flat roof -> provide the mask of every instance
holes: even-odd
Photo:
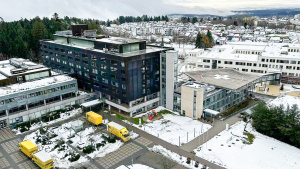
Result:
[[[43,162],[43,163],[48,161],[52,159],[51,155],[50,155],[44,151],[43,150],[39,152],[34,154],[37,158]]]
[[[101,53],[107,53],[105,54],[111,55],[123,57],[128,57],[140,55],[162,51],[168,50],[169,49],[159,47],[149,46],[147,45],[146,49],[140,50],[129,52],[123,53],[119,53],[115,52],[107,51],[106,52],[100,49],[93,49],[86,47],[85,47],[74,45],[67,44],[63,43],[59,43],[52,41],[45,41],[43,42],[50,43],[51,43],[65,46],[77,48],[81,49],[88,50]]]
[[[210,109],[205,109],[204,112],[208,113],[215,116],[219,114],[220,112]]]
[[[95,99],[97,100],[94,100],[87,102],[81,104],[81,106],[86,107],[88,107],[99,104],[103,102],[103,100]]]
[[[43,87],[68,81],[75,80],[75,79],[65,75],[57,75],[59,76],[54,76],[41,79],[23,83],[18,84],[20,83],[4,86],[5,87],[0,87],[0,96],[2,96],[16,93],[34,89]]]
[[[240,72],[233,69],[215,69],[211,70],[195,71],[189,72],[185,72],[185,74],[196,81],[200,83],[205,83],[228,89],[235,90],[236,90],[254,81],[258,80],[258,79],[262,76],[253,74],[245,73]]]
[[[127,38],[115,37],[110,37],[108,38],[96,39],[95,41],[108,43],[117,44],[124,44],[124,45],[132,43],[144,42],[144,40],[134,39]]]
[[[45,65],[38,64],[22,58],[10,58],[12,59],[1,61],[0,62],[0,80],[3,79],[4,79],[4,77],[16,76],[17,75],[29,73],[41,71],[46,70],[50,70],[50,68],[43,66]],[[22,71],[20,72],[12,73],[12,71]],[[19,67],[16,67],[17,66]]]
[[[29,150],[34,148],[38,148],[36,144],[35,144],[29,140],[27,140],[20,143],[20,144],[25,147]]]
[[[111,122],[107,123],[107,125],[115,127],[115,128],[120,130],[124,128],[125,127],[121,125],[114,122]]]

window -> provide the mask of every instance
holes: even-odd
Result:
[[[91,59],[93,60],[97,60],[97,57],[93,55],[91,55]]]
[[[114,67],[110,67],[111,72],[117,72],[118,69]]]
[[[102,62],[106,62],[106,58],[100,58],[101,63]]]
[[[96,62],[91,62],[91,64],[93,67],[97,67],[97,66]]]
[[[210,60],[204,59],[203,58],[203,62],[208,63],[210,63]]]
[[[252,63],[247,63],[247,66],[252,66]]]
[[[107,69],[107,66],[103,64],[101,64],[100,67],[102,69]]]
[[[92,69],[92,73],[97,74],[98,74],[98,70],[96,69]]]

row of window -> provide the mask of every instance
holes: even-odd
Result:
[[[98,61],[97,60],[96,56],[92,55],[82,54],[82,58],[88,58],[89,55],[91,57],[91,61],[92,60]],[[60,57],[66,59],[66,56],[65,55],[61,55],[57,53],[53,53],[51,52],[48,54],[52,55],[57,56],[55,57],[62,56]],[[117,66],[119,62],[114,60],[109,60],[110,64],[110,65]],[[98,60],[101,62],[107,62],[107,59],[102,57]],[[120,62],[121,67],[125,67],[125,63],[124,62]],[[76,63],[81,61],[80,58],[75,58]],[[67,60],[73,60],[73,57],[69,56],[68,56]],[[90,63],[87,60],[83,60],[83,63],[88,64]],[[96,68],[96,62],[91,62],[92,66],[95,65]],[[51,60],[55,61],[54,57],[51,57]],[[57,58],[57,62],[60,62],[60,60],[61,59]],[[47,52],[49,51],[44,51],[45,54],[49,53]],[[50,56],[46,56],[47,60],[49,57]],[[76,53],[75,51],[74,54]]]
[[[8,104],[8,103],[20,100],[28,99],[29,98],[38,96],[43,95],[50,94],[48,93],[56,92],[58,91],[67,89],[72,88],[76,86],[76,84],[68,84],[70,85],[66,85],[50,89],[45,90],[32,93],[16,97],[7,99],[6,100],[2,100],[0,101],[0,105],[4,105],[4,103]]]

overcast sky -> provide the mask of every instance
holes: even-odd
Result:
[[[181,14],[206,14],[221,15],[223,16],[231,14],[230,11],[235,10],[261,9],[278,8],[295,8],[300,7],[300,0],[0,0],[0,16],[6,21],[18,20],[21,18],[32,18],[36,16],[45,17],[51,17],[55,12],[59,14],[60,17],[67,16],[72,16],[82,18],[92,18],[104,20],[110,19],[114,19],[121,15],[128,16],[140,16],[144,14],[151,15],[162,15],[178,13]]]

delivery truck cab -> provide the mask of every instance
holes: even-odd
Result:
[[[86,119],[96,125],[102,124],[102,116],[92,111],[88,112],[86,114]]]
[[[30,141],[29,140],[25,140],[27,141],[24,141],[20,143],[19,144],[19,149],[26,155],[30,158],[32,157],[33,153],[34,153],[38,150],[38,146]]]
[[[113,134],[120,138],[125,142],[129,141],[130,139],[130,135],[128,131],[125,127],[114,122],[110,122],[106,125],[108,126],[108,131]]]

